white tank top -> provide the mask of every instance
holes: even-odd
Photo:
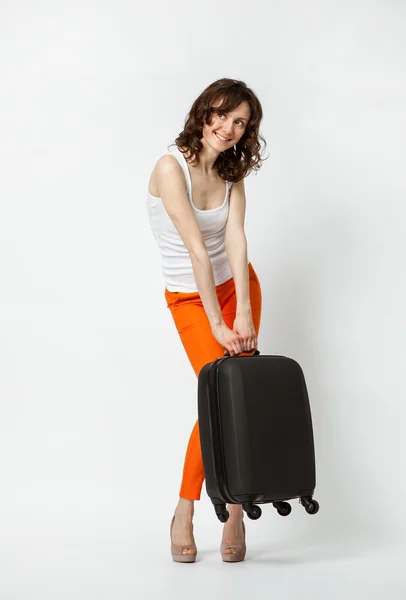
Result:
[[[184,243],[167,212],[161,199],[152,195],[147,190],[147,208],[150,226],[161,252],[161,263],[164,280],[168,291],[178,291],[188,293],[198,291],[195,279],[190,255]],[[221,206],[210,210],[200,210],[194,206],[192,198],[192,187],[190,175],[186,159],[176,146],[160,155],[172,154],[178,161],[186,178],[188,198],[194,212],[195,218],[202,233],[213,270],[215,285],[219,285],[233,277],[225,249],[225,230],[229,208],[229,197],[232,183],[226,181],[226,189],[225,198]]]

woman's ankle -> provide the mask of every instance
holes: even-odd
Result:
[[[227,504],[227,509],[229,513],[229,517],[228,521],[239,521],[243,519],[243,513],[242,506],[238,504]]]

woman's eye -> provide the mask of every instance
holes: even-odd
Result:
[[[226,116],[225,113],[218,113],[218,117],[221,118],[222,116]],[[244,125],[243,121],[238,120],[235,122],[240,123],[243,127]]]

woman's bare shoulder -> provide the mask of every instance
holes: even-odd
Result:
[[[183,180],[186,183],[182,169],[178,161],[174,155],[168,153],[159,157],[152,171],[149,184],[149,192],[155,196],[160,197],[159,189],[159,185],[163,177],[167,181],[171,181],[175,183]]]

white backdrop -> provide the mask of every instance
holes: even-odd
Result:
[[[0,8],[1,294],[0,535],[2,599],[178,598],[182,596],[242,598],[256,586],[257,596],[332,598],[404,598],[405,474],[405,224],[405,4],[399,0],[283,1],[205,2],[58,1],[1,0]],[[195,534],[200,558],[193,568],[173,564],[169,552],[169,523],[177,501],[187,440],[197,415],[196,380],[166,306],[159,253],[148,224],[145,202],[149,175],[159,155],[178,135],[193,101],[209,83],[223,76],[241,79],[256,92],[265,110],[261,131],[268,143],[262,170],[246,179],[248,255],[262,283],[263,305],[259,352],[294,357],[304,369],[312,408],[316,450],[318,515],[309,516],[295,500],[291,516],[282,519],[269,504],[260,520],[247,522],[247,559],[230,573],[218,555],[222,529],[204,489],[195,509]]]

